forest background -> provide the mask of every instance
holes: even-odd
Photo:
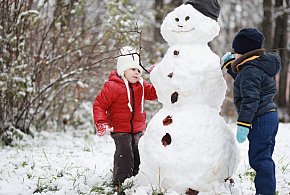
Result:
[[[68,125],[76,128],[85,123],[84,118],[91,121],[91,128],[94,129],[93,120],[90,113],[85,117],[78,117],[85,102],[91,104],[107,78],[110,71],[115,68],[119,49],[123,46],[131,45],[137,48],[142,60],[143,66],[148,67],[159,62],[166,52],[168,45],[160,34],[160,26],[166,14],[185,2],[181,0],[148,0],[144,1],[132,0],[0,0],[0,136],[2,144],[10,144],[15,139],[21,138],[22,133],[33,135],[33,131],[52,130],[66,131]],[[275,100],[279,107],[280,122],[290,122],[290,108],[289,47],[289,0],[220,0],[221,10],[218,21],[221,28],[220,34],[209,44],[213,51],[221,57],[226,51],[231,51],[231,42],[235,34],[244,27],[252,27],[257,28],[263,32],[265,36],[264,48],[268,51],[279,52],[282,58],[283,67],[280,73],[276,78],[278,90]],[[228,86],[226,98],[222,107],[221,115],[228,121],[234,121],[236,115],[232,100],[232,80],[224,73]],[[148,120],[157,112],[161,105],[157,102],[145,104],[148,115]],[[149,75],[145,73],[144,77],[149,80]]]

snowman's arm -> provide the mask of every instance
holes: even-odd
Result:
[[[222,74],[221,70],[216,68],[210,68],[212,69],[208,69],[204,75],[207,75],[203,78],[206,80],[205,85],[210,87],[211,86],[216,86],[216,88],[222,87],[222,89],[225,85],[225,81]]]
[[[205,78],[204,76],[205,80],[204,84],[201,88],[205,90],[205,94],[207,94],[205,98],[208,98],[208,102],[210,102],[211,106],[215,107],[219,109],[222,104],[225,97],[226,91],[226,83],[223,77],[222,72],[218,69],[212,69],[208,71],[207,72]],[[211,92],[208,94],[206,93]],[[210,88],[210,92],[209,90]]]

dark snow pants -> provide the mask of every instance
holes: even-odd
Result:
[[[136,134],[122,133],[115,133],[111,134],[111,135],[114,140],[116,148],[114,156],[113,180],[113,185],[121,185],[124,181],[124,180],[133,176],[137,175],[138,171],[139,171],[140,159],[139,151],[138,146],[139,140],[143,134],[143,132],[140,132]]]
[[[256,175],[254,181],[256,190],[256,194],[267,195],[276,195],[276,185],[275,168],[275,164],[272,158],[273,153],[275,145],[275,139],[278,129],[278,124],[279,124],[277,112],[269,112],[265,114],[254,118],[252,124],[252,128],[248,136],[249,144],[249,149],[248,153],[250,166],[256,171]]]

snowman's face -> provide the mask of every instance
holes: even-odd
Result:
[[[181,5],[167,15],[163,22],[161,26],[161,33],[163,37],[170,45],[175,44],[181,43],[200,42],[202,43],[211,41],[214,37],[218,35],[219,31],[219,26],[217,22],[210,18],[205,16],[201,13],[192,7],[192,5]]]

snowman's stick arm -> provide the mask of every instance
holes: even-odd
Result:
[[[138,55],[139,57],[139,64],[146,73],[150,74],[150,72],[142,65],[141,60],[140,54],[137,52],[133,52],[129,54],[123,54],[113,57],[115,59],[121,56],[125,56],[132,55],[133,60],[134,58],[134,54]]]
[[[135,27],[135,29],[133,30],[128,31],[124,32],[119,32],[122,33],[138,33],[139,35],[139,52],[132,52],[132,53],[129,51],[128,50],[129,54],[121,54],[117,56],[113,57],[114,59],[119,57],[121,56],[125,56],[132,55],[133,60],[134,58],[134,54],[138,55],[139,59],[139,64],[146,73],[150,74],[150,73],[142,64],[141,59],[141,55],[140,55],[142,48],[142,31],[140,31],[138,26],[138,22],[137,20]]]

